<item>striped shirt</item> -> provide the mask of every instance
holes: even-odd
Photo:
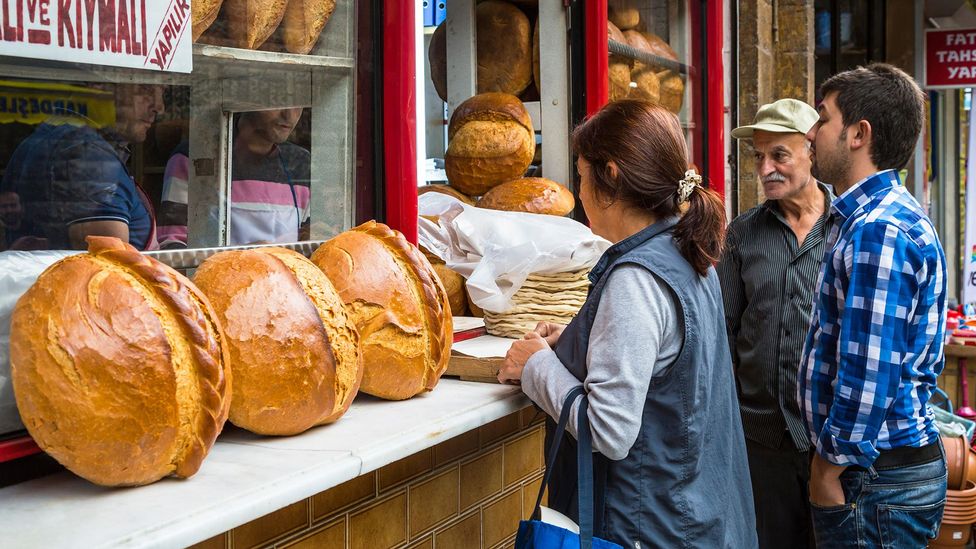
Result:
[[[232,170],[229,245],[236,245],[260,242],[282,243],[299,241],[303,226],[308,223],[310,215],[310,153],[303,148],[285,141],[276,147],[268,156],[257,156],[239,147],[234,150]],[[190,162],[185,144],[180,146],[167,163],[165,172],[159,223],[159,239],[162,247],[185,247],[187,242],[187,210]]]
[[[926,405],[944,365],[945,295],[946,266],[944,253],[931,221],[908,191],[901,185],[895,170],[887,170],[862,180],[834,201],[830,209],[834,222],[821,271],[811,324],[804,348],[797,396],[811,442],[822,457],[834,464],[870,467],[881,451],[901,447],[924,447],[939,437]]]
[[[823,185],[825,213],[818,219],[801,246],[775,200],[768,200],[737,217],[728,227],[726,247],[717,269],[722,288],[729,339],[736,375],[743,426],[747,438],[768,447],[778,448],[787,432],[796,448],[803,451],[810,447],[795,398],[797,370],[808,325],[815,281],[819,271],[830,221],[826,212],[832,195]]]

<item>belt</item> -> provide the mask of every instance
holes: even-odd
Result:
[[[923,447],[901,447],[888,450],[881,450],[879,455],[872,465],[875,470],[886,470],[928,463],[937,459],[943,459],[940,440]],[[866,470],[858,466],[852,466],[848,469],[859,470]]]

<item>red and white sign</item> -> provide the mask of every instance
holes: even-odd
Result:
[[[927,30],[925,34],[925,88],[959,88],[976,86],[976,29],[955,29],[951,30]]]
[[[191,0],[0,0],[0,55],[176,72],[190,72],[192,68]]]

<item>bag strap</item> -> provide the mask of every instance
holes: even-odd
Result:
[[[588,401],[584,393],[579,406],[577,421],[577,432],[578,498],[580,541],[580,549],[591,549],[594,525],[593,482],[591,439],[588,417]]]
[[[552,443],[547,458],[546,468],[543,480],[541,484],[532,516],[534,520],[541,520],[541,504],[544,493],[546,489],[549,485],[563,434],[568,423],[570,413],[572,405],[576,398],[583,394],[584,389],[582,385],[572,389],[567,395],[563,404],[562,410],[554,433]]]

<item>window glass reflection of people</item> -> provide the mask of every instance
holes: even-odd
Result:
[[[14,151],[4,172],[2,190],[18,194],[23,205],[28,234],[33,237],[30,248],[79,249],[86,247],[85,237],[89,235],[115,236],[140,249],[156,248],[154,219],[150,202],[136,183],[127,166],[131,145],[143,142],[157,117],[164,109],[161,86],[130,84],[94,84],[90,86],[114,93],[116,118],[113,125],[100,128],[91,120],[79,113],[66,110],[47,119]]]
[[[303,148],[287,141],[301,118],[302,108],[291,108],[241,113],[237,124],[232,155],[231,214],[229,245],[276,242],[293,242],[308,239],[310,213],[309,204],[310,153]],[[160,215],[160,240],[164,248],[187,246],[187,208],[190,165],[185,144],[180,146],[167,163]]]

